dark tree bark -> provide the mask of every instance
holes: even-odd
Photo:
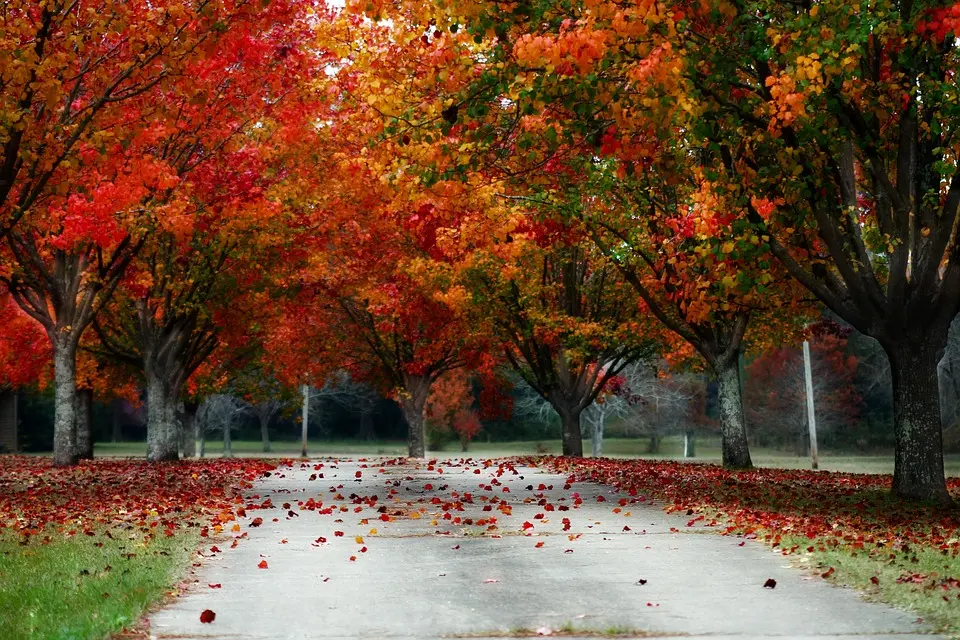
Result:
[[[722,447],[722,460],[724,468],[743,469],[752,467],[743,409],[739,362],[737,358],[720,361],[716,363],[718,386],[718,401],[721,419]]]
[[[942,350],[921,341],[888,350],[892,372],[894,421],[896,442],[893,490],[896,495],[910,500],[943,503],[951,502],[945,483],[942,440],[942,426],[937,371]]]
[[[93,389],[77,389],[76,394],[76,407],[75,411],[76,427],[76,452],[78,459],[93,459],[94,455],[93,444],[94,446],[92,418],[93,402]]]
[[[425,438],[424,409],[432,382],[428,376],[420,376],[406,375],[406,396],[401,400],[400,404],[403,414],[408,426],[408,456],[412,458],[424,458],[426,453]]]
[[[76,464],[78,460],[76,444],[76,345],[73,340],[65,339],[56,342],[54,351],[55,417],[54,421],[53,464],[57,466],[68,466]]]
[[[554,406],[561,418],[562,455],[573,457],[583,457],[583,445],[582,440],[581,417],[582,411],[576,409],[576,407],[567,407],[560,409]]]
[[[197,435],[198,428],[197,417],[198,403],[193,401],[186,401],[183,405],[183,411],[180,415],[181,450],[183,458],[191,458],[196,456],[197,452]]]
[[[175,405],[176,401],[165,377],[149,366],[145,372],[147,380],[147,411],[148,417],[147,446],[147,459],[152,462],[174,461],[179,459],[180,440],[180,427],[176,416]]]

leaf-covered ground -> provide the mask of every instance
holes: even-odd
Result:
[[[52,541],[57,535],[89,535],[99,528],[132,527],[154,534],[172,535],[178,528],[187,527],[218,530],[235,519],[235,509],[242,505],[241,491],[251,487],[255,480],[274,470],[282,462],[245,459],[220,459],[153,465],[134,460],[98,460],[67,468],[54,468],[46,458],[19,456],[0,456],[0,532],[17,533],[25,542],[38,535],[40,543]]]
[[[906,606],[943,629],[960,634],[960,563],[960,511],[901,504],[889,497],[890,476],[778,470],[726,471],[713,465],[635,460],[576,460],[561,458],[469,459],[412,463],[402,460],[362,459],[338,468],[336,460],[293,464],[255,460],[207,460],[155,466],[139,461],[98,461],[56,470],[44,458],[0,457],[0,593],[21,594],[0,600],[0,638],[95,637],[129,626],[150,603],[168,592],[192,561],[207,563],[193,553],[200,541],[203,556],[215,562],[250,545],[251,560],[241,567],[259,576],[279,577],[287,564],[299,571],[306,554],[343,547],[332,565],[363,566],[396,546],[426,536],[451,554],[482,551],[481,540],[519,552],[527,547],[550,564],[563,563],[592,547],[643,534],[629,516],[651,503],[683,517],[670,532],[711,530],[731,536],[734,549],[749,537],[766,541],[794,560],[828,579],[853,584],[886,601]],[[243,582],[231,572],[209,584],[202,580],[201,593],[229,595]],[[187,611],[194,624],[222,626],[220,605]],[[524,480],[516,469],[533,467],[558,475],[554,481]],[[304,475],[300,496],[287,490],[288,474]],[[497,584],[500,580],[469,573],[468,584]],[[270,531],[269,553],[252,543]],[[316,529],[310,512],[334,520]],[[949,488],[960,497],[960,479],[951,479]],[[301,519],[310,531],[297,531]],[[534,534],[536,541],[518,542]]]
[[[0,636],[7,640],[23,638],[98,638],[134,625],[145,609],[168,592],[193,558],[198,541],[235,526],[241,492],[277,465],[255,460],[221,460],[150,466],[142,461],[96,461],[65,469],[52,468],[48,459],[0,455]]]
[[[960,637],[960,509],[901,503],[890,496],[890,475],[771,469],[728,471],[716,465],[630,460],[549,458],[540,463],[546,468],[567,474],[569,481],[592,481],[610,485],[632,496],[645,496],[662,502],[667,511],[689,515],[688,526],[705,525],[716,527],[719,532],[761,539],[827,579],[851,585],[878,599],[914,610],[944,630]],[[960,499],[960,478],[949,478],[948,487],[954,497]]]
[[[784,536],[802,536],[810,540],[810,546],[822,549],[843,547],[886,556],[909,555],[916,544],[934,548],[952,557],[960,556],[960,511],[899,502],[889,495],[891,477],[883,475],[855,474],[792,470],[759,469],[744,471],[728,471],[714,465],[632,460],[550,458],[541,462],[546,468],[569,474],[571,480],[587,480],[611,485],[632,495],[642,495],[665,502],[669,511],[689,511],[691,525],[706,519],[727,532],[759,536],[779,547]],[[960,499],[960,478],[951,478],[947,484],[953,494]],[[806,549],[797,542],[783,550],[789,553]]]

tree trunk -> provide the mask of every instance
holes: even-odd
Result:
[[[425,429],[423,413],[425,404],[429,393],[431,382],[428,377],[408,375],[405,378],[406,394],[401,403],[401,407],[408,426],[408,456],[414,458],[424,458],[426,453],[425,442]]]
[[[79,459],[93,459],[94,455],[93,447],[92,418],[93,389],[77,389],[76,394],[75,416],[76,424],[76,454]]]
[[[76,351],[71,339],[57,340],[54,346],[55,412],[53,452],[53,465],[58,466],[67,466],[76,464],[78,460],[76,449]]]
[[[661,438],[659,435],[650,435],[647,449],[647,453],[652,454],[656,454],[660,452],[660,448]]]
[[[946,487],[943,460],[942,432],[937,371],[939,356],[936,349],[920,341],[912,341],[897,348],[887,351],[891,366],[893,394],[894,426],[896,447],[893,493],[902,499],[940,503],[952,502]]]
[[[684,433],[684,458],[691,458],[695,457],[695,433],[688,431]]]
[[[423,412],[423,407],[416,404],[413,399],[407,399],[402,402],[402,408],[404,416],[408,426],[408,456],[412,458],[421,458],[425,457],[425,434]]]
[[[261,412],[258,417],[259,418],[263,452],[272,452],[271,444],[269,436],[269,430],[270,416]]]
[[[206,434],[206,430],[198,426],[199,436],[199,443],[198,458],[204,458],[205,456],[206,440],[205,436]]]
[[[730,362],[720,363],[715,367],[718,381],[718,400],[720,415],[722,443],[722,460],[724,468],[752,468],[752,461],[750,456],[742,404],[742,392],[739,373],[739,366],[737,358],[732,358]]]
[[[147,386],[147,410],[148,414],[147,435],[147,459],[152,462],[174,461],[179,459],[179,428],[175,413],[175,400],[171,399],[169,387],[164,378],[148,366],[146,370]]]
[[[603,442],[605,422],[605,413],[601,411],[593,425],[593,430],[591,442],[592,446],[592,457],[602,457],[603,447]]]
[[[562,455],[572,457],[583,457],[583,448],[580,415],[580,413],[568,410],[557,411],[561,418]]]
[[[191,458],[197,456],[197,421],[196,417],[198,405],[194,402],[184,402],[183,409],[180,433],[181,433],[182,455],[186,458]]]
[[[222,457],[229,458],[233,458],[232,445],[232,435],[230,425],[226,424],[223,430],[223,439],[224,445]]]

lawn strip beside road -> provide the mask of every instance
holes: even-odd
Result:
[[[100,637],[124,629],[174,586],[192,564],[199,541],[205,542],[203,554],[214,554],[206,543],[233,528],[240,512],[236,499],[256,479],[277,469],[277,461],[219,460],[157,464],[131,460],[88,461],[74,467],[54,468],[48,459],[26,456],[0,456],[0,638],[40,640]]]
[[[108,538],[99,530],[92,536],[54,532],[49,543],[41,543],[39,538],[31,542],[9,533],[0,536],[0,636],[7,640],[101,638],[134,625],[152,603],[159,601],[186,572],[200,539],[196,532],[186,532],[170,537],[148,537],[136,531],[130,532],[116,527]]]

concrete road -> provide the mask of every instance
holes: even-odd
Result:
[[[838,588],[789,565],[790,560],[757,542],[714,534],[700,522],[687,527],[689,518],[668,515],[641,496],[620,495],[608,487],[582,483],[565,487],[565,478],[535,469],[487,466],[483,460],[444,460],[434,465],[363,460],[318,460],[276,472],[247,496],[247,513],[240,523],[247,536],[232,549],[229,536],[211,540],[185,594],[151,617],[152,634],[158,639],[387,638],[492,638],[545,635],[588,637],[618,633],[623,637],[708,636],[712,638],[909,638],[929,631],[913,615],[861,600],[854,591]],[[217,614],[214,623],[202,624],[199,615],[208,608]],[[776,580],[776,588],[763,588],[768,579]],[[210,553],[214,543],[223,552]]]

